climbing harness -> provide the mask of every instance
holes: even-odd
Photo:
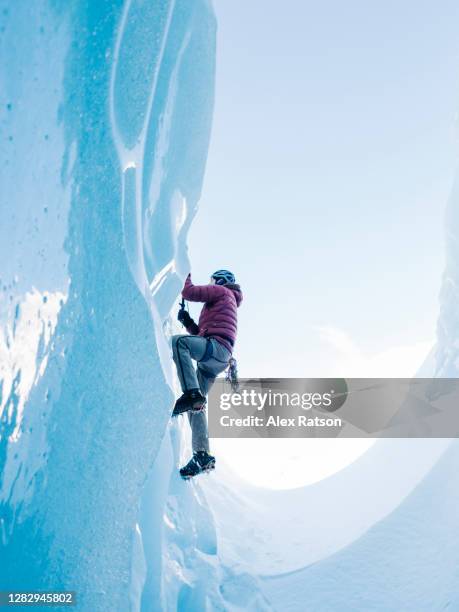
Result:
[[[237,362],[235,358],[231,357],[229,361],[228,367],[226,371],[226,375],[225,379],[231,386],[232,392],[238,392],[239,388],[238,374],[237,369]]]

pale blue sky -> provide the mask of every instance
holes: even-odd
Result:
[[[326,376],[334,348],[322,339],[317,327],[341,329],[365,355],[429,340],[434,337],[443,259],[443,214],[456,163],[457,145],[456,110],[459,106],[459,5],[456,1],[426,2],[305,1],[215,0],[218,23],[217,84],[213,130],[201,206],[190,233],[189,244],[194,282],[206,282],[212,270],[223,267],[234,270],[245,292],[245,301],[241,310],[237,351],[242,375]]]

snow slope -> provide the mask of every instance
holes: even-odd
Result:
[[[449,439],[387,439],[378,441],[361,457],[341,471],[317,483],[300,488],[288,490],[273,490],[257,488],[241,482],[222,465],[214,477],[203,480],[202,487],[216,517],[221,558],[227,563],[244,564],[259,575],[272,575],[294,571],[331,555],[357,539],[375,523],[393,511],[421,480],[450,444]],[[244,520],[234,521],[234,516],[240,512],[243,507]]]
[[[327,559],[298,571],[265,579],[265,593],[276,610],[288,611],[353,612],[375,611],[434,612],[442,610],[459,611],[459,554],[456,535],[459,528],[459,493],[457,485],[457,472],[459,465],[459,444],[455,441],[428,475],[396,510],[369,530],[366,534],[343,550]]]

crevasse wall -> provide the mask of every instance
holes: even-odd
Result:
[[[1,88],[0,121],[2,142],[0,171],[2,224],[0,246],[1,273],[0,316],[1,397],[0,482],[1,589],[71,589],[77,591],[79,610],[127,610],[138,605],[132,590],[132,568],[142,488],[164,437],[172,401],[169,349],[163,325],[188,267],[185,237],[199,198],[207,152],[213,102],[215,19],[207,0],[98,2],[53,0],[26,2],[0,2]]]

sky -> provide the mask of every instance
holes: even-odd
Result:
[[[246,296],[240,311],[236,355],[241,376],[411,376],[421,365],[435,339],[438,298],[444,262],[444,212],[456,165],[458,132],[456,119],[459,97],[459,4],[451,0],[368,3],[362,0],[313,2],[296,0],[280,3],[269,0],[214,0],[218,23],[216,97],[212,136],[200,208],[189,235],[189,250],[194,283],[206,283],[212,270],[226,267],[234,272]],[[242,461],[254,450],[249,440]]]

